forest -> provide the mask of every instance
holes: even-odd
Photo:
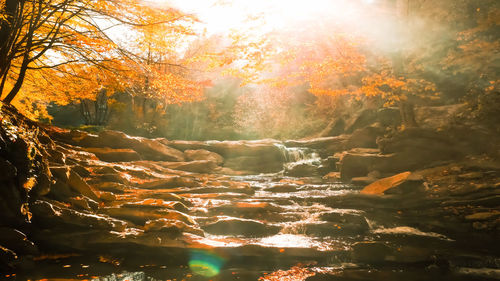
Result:
[[[352,281],[373,280],[500,280],[500,125],[500,3],[496,0],[288,0],[0,0],[0,280],[219,280],[300,281],[329,280]]]

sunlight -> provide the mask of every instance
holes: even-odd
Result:
[[[305,22],[329,19],[343,19],[352,14],[353,9],[356,5],[353,1],[335,0],[315,0],[311,1],[291,0],[287,1],[273,0],[259,0],[247,1],[243,0],[223,1],[210,0],[206,1],[188,0],[147,0],[146,2],[161,6],[165,5],[175,7],[188,13],[192,13],[197,15],[201,22],[200,29],[206,31],[210,34],[219,33],[225,33],[240,29],[256,28],[263,32],[293,28]],[[374,0],[364,0],[365,3],[370,3]]]

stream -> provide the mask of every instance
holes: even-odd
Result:
[[[188,214],[204,232],[204,237],[190,233],[182,234],[183,243],[157,248],[150,246],[133,248],[129,243],[108,245],[104,242],[96,243],[109,254],[103,255],[95,248],[96,254],[74,255],[69,251],[59,257],[38,260],[25,271],[18,274],[18,278],[35,280],[47,278],[86,279],[107,281],[144,280],[328,280],[496,280],[499,276],[500,260],[497,255],[498,245],[489,246],[490,241],[454,231],[461,225],[442,217],[441,202],[429,200],[423,204],[419,198],[369,197],[359,194],[361,186],[326,180],[318,176],[308,177],[289,177],[286,171],[297,165],[320,167],[321,159],[315,150],[300,148],[288,148],[281,146],[285,158],[284,171],[278,173],[236,176],[226,176],[223,181],[205,183],[203,187],[149,190],[141,199],[161,200],[163,192],[173,193],[185,198],[187,208],[181,212]],[[161,208],[145,204],[130,206],[136,213],[132,215],[117,214],[113,216],[140,224],[135,216]],[[124,202],[134,201],[126,193],[119,198]],[[159,243],[163,243],[158,235]]]

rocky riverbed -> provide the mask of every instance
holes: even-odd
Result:
[[[132,137],[116,131],[104,131],[97,134],[41,126],[18,115],[13,108],[2,108],[0,155],[1,176],[0,267],[3,277],[13,279],[186,280],[500,280],[500,246],[498,242],[500,219],[500,166],[498,159],[486,153],[499,148],[495,142],[483,142],[458,130],[445,132],[426,128],[416,128],[390,134],[376,127],[360,128],[350,135],[303,140],[215,141],[178,141]]]

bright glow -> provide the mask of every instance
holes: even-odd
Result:
[[[214,253],[204,250],[192,250],[190,254],[190,258],[189,265],[190,268],[193,273],[207,277],[212,277],[218,275],[222,266],[224,263],[224,259],[220,257]]]
[[[143,0],[158,5],[176,7],[185,12],[196,14],[202,22],[202,28],[209,33],[227,33],[236,30],[246,29],[256,27],[262,31],[266,31],[288,29],[292,29],[300,26],[309,21],[318,21],[331,20],[340,21],[347,18],[353,20],[353,16],[359,8],[359,2],[351,0],[311,0],[307,1],[301,0],[254,0],[250,1],[246,0],[234,0],[230,1],[218,0]],[[369,4],[374,0],[362,0]]]

